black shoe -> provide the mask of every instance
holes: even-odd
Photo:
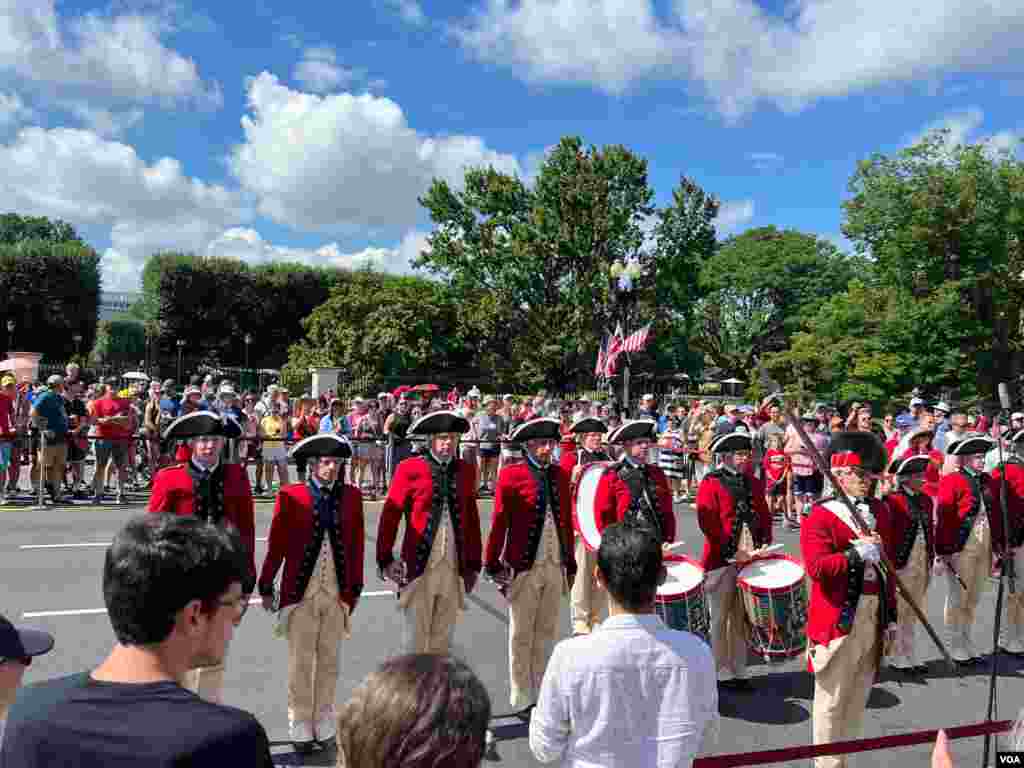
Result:
[[[317,743],[316,741],[310,741],[306,742],[293,742],[293,747],[296,753],[300,755],[308,755],[313,754],[316,749]]]
[[[516,717],[524,722],[530,722],[531,716],[534,709],[536,705],[531,705],[518,712],[515,715]]]

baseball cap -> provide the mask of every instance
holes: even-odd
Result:
[[[913,429],[917,424],[917,420],[911,415],[907,413],[903,413],[896,417],[895,422],[896,429]]]
[[[63,384],[64,380],[59,374],[54,374],[49,376],[46,382],[47,386],[52,386],[56,385]]]
[[[914,397],[910,400],[909,407],[913,408],[925,405],[925,401],[919,397]]]
[[[55,642],[53,636],[44,631],[21,626],[15,626],[5,617],[0,614],[0,656],[7,659],[30,658],[48,653],[53,647]]]
[[[939,401],[933,408],[934,411],[939,411],[947,414],[951,413],[951,408],[949,404],[943,401]]]
[[[0,381],[0,387],[5,387],[16,384],[14,377],[10,375],[4,375]]]

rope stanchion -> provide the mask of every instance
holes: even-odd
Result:
[[[759,751],[702,757],[695,759],[693,768],[735,768],[803,760],[826,756],[849,754],[899,747],[905,747],[933,743],[937,737],[939,728],[888,736]],[[991,723],[980,723],[943,729],[950,740],[984,736],[1010,731],[1015,721],[1005,720]]]

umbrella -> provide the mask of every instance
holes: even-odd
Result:
[[[738,379],[734,378],[730,378],[721,382],[721,383],[728,384],[743,384],[744,382]]]
[[[440,391],[440,387],[435,384],[421,384],[413,387],[411,391],[422,392],[436,392]]]
[[[123,379],[131,381],[135,381],[137,380],[142,381],[149,380],[149,376],[145,373],[136,371],[127,372],[122,375]]]

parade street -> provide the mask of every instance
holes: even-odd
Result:
[[[36,659],[26,674],[26,684],[83,670],[96,665],[110,649],[113,637],[102,607],[101,576],[105,546],[126,518],[143,510],[146,498],[137,494],[128,505],[101,508],[83,505],[35,510],[24,507],[0,508],[0,578],[6,587],[1,610],[16,621],[45,628],[56,636],[55,652]],[[717,753],[737,753],[810,743],[812,679],[802,658],[775,665],[752,666],[755,693],[723,692],[720,706],[723,719]],[[937,661],[938,652],[928,646],[929,673],[926,679],[900,679],[887,669],[870,697],[864,735],[870,737],[983,721],[987,708],[989,664],[972,667],[959,680]],[[286,642],[273,634],[274,618],[254,604],[236,633],[228,657],[224,702],[253,712],[268,730],[277,765],[302,764],[286,739]],[[490,689],[495,717],[492,727],[498,741],[487,758],[510,768],[537,765],[529,750],[526,725],[508,714],[507,611],[493,584],[481,581],[456,629],[454,652],[464,657]],[[374,551],[380,502],[366,503],[366,575],[363,596],[353,618],[353,638],[343,644],[339,702],[381,661],[401,652],[401,626],[391,586],[377,578]],[[1003,656],[998,692],[998,719],[1014,718],[1024,703],[1023,662]],[[866,753],[852,758],[856,766],[927,765],[931,747],[904,748],[898,758],[891,750]],[[692,506],[676,505],[680,534],[691,557],[699,553],[702,541]],[[995,589],[990,582],[979,609],[977,645],[990,649]],[[265,498],[256,505],[257,566],[262,563],[273,504]],[[980,738],[953,742],[954,762],[960,766],[976,765],[981,747]],[[940,633],[944,584],[932,585],[926,611]],[[789,554],[798,554],[798,533],[776,530]],[[305,758],[305,765],[332,765],[336,757],[333,750]],[[485,532],[491,515],[491,501],[480,502]],[[565,601],[562,626],[568,633],[568,605]]]

